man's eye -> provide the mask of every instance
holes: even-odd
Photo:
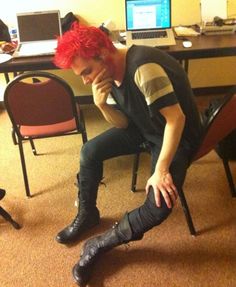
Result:
[[[90,74],[91,73],[91,69],[87,69],[83,72],[83,76],[86,76]]]

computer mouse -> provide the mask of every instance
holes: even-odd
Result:
[[[192,42],[188,40],[186,40],[182,42],[183,46],[183,47],[188,48],[192,47]]]

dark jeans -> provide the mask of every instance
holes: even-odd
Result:
[[[81,150],[79,179],[79,186],[80,192],[79,197],[81,202],[88,207],[96,206],[96,202],[98,186],[102,178],[103,172],[103,161],[112,158],[123,155],[134,154],[142,150],[142,143],[146,141],[135,126],[131,125],[126,129],[122,129],[112,128],[99,135],[85,143]],[[128,213],[130,223],[134,236],[137,236],[149,230],[153,227],[160,224],[164,220],[166,219],[171,212],[171,209],[167,207],[163,198],[162,201],[161,207],[157,207],[155,201],[152,187],[147,196],[143,205]],[[189,160],[188,153],[183,148],[179,148],[170,167],[170,171],[177,189],[182,187],[189,164]],[[152,161],[152,172],[154,171],[156,162],[160,153],[162,139],[160,139],[160,144],[150,144]]]

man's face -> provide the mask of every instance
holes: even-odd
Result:
[[[104,78],[111,77],[111,69],[110,65],[106,64],[106,61],[101,58],[93,59],[85,59],[80,57],[76,57],[73,62],[71,66],[72,69],[75,74],[81,76],[84,84],[92,84],[96,76],[104,69],[106,70],[106,73],[104,74]]]

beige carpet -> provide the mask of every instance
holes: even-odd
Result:
[[[75,176],[78,169],[81,144],[80,136],[63,137],[36,141],[36,148],[41,155],[36,157],[32,154],[29,144],[25,143],[26,160],[31,191],[34,196],[26,199],[18,151],[18,147],[13,145],[10,132],[11,124],[3,109],[0,113],[0,187],[6,189],[7,193],[0,205],[10,212],[14,219],[24,226],[20,230],[16,230],[0,217],[0,286],[7,287],[69,287],[76,286],[73,280],[71,272],[72,268],[79,258],[81,247],[86,238],[103,231],[110,226],[123,215],[125,211],[131,210],[143,202],[145,195],[143,188],[149,172],[149,155],[143,155],[141,160],[140,175],[138,179],[138,191],[134,194],[130,192],[132,156],[122,157],[105,162],[105,180],[106,186],[101,185],[99,192],[98,204],[102,217],[101,225],[88,232],[79,243],[69,247],[58,244],[54,239],[57,232],[70,222],[76,213],[74,202],[76,198]],[[236,287],[236,199],[232,199],[221,162],[214,152],[192,165],[189,171],[185,186],[185,192],[195,225],[199,235],[195,237],[190,236],[180,203],[178,203],[172,214],[166,222],[148,232],[143,240],[119,247],[104,256],[97,266],[89,286],[98,287]],[[84,107],[89,139],[109,127],[95,108],[90,106]],[[233,164],[234,176],[236,173],[236,163]]]

